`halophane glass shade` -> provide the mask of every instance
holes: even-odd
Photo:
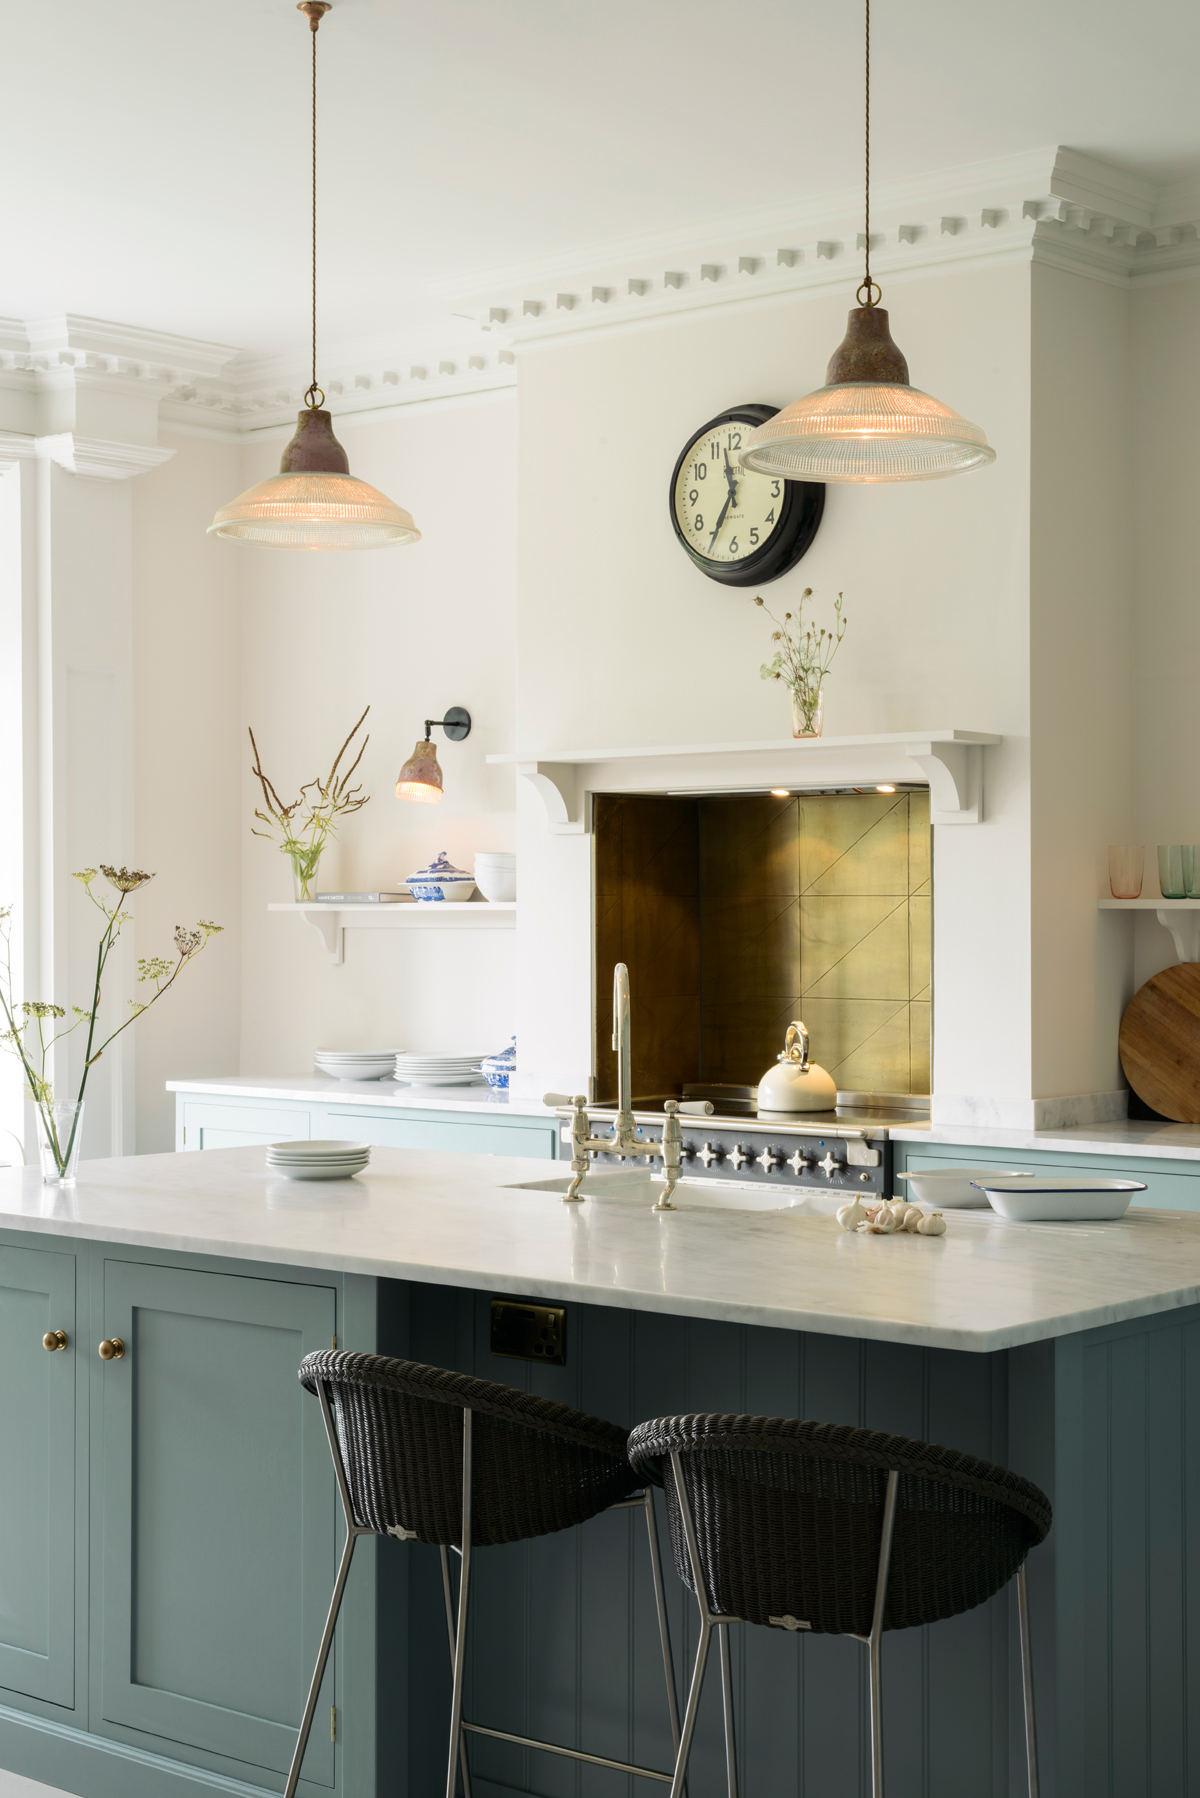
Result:
[[[443,797],[442,772],[437,760],[436,747],[431,740],[417,741],[412,755],[401,769],[395,791],[396,797],[426,804],[439,803]]]
[[[325,472],[294,472],[272,476],[249,489],[217,512],[208,534],[289,549],[348,550],[418,541],[420,534],[410,514],[364,481],[349,474]]]
[[[314,405],[299,413],[296,432],[283,451],[279,474],[257,484],[217,511],[208,534],[275,547],[304,550],[347,550],[414,542],[421,536],[409,514],[373,487],[350,474],[347,454],[333,434],[331,413]]]
[[[847,382],[820,389],[776,414],[753,432],[739,458],[744,466],[761,473],[796,480],[872,483],[934,479],[977,467],[996,459],[983,430],[931,396],[906,384]]]

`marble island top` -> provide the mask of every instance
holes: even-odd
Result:
[[[857,1236],[839,1231],[830,1212],[726,1210],[681,1184],[678,1212],[655,1214],[642,1199],[610,1193],[569,1207],[553,1192],[519,1189],[518,1182],[547,1181],[554,1164],[524,1158],[374,1149],[367,1172],[352,1181],[307,1184],[268,1176],[261,1147],[84,1161],[74,1189],[44,1187],[37,1168],[0,1170],[0,1228],[269,1263],[430,1282],[557,1301],[565,1300],[967,1351],[990,1351],[1200,1303],[1200,1216],[1144,1209],[1103,1224],[1013,1225],[988,1212],[950,1213],[943,1238]]]

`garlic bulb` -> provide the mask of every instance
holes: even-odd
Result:
[[[886,1234],[894,1232],[897,1227],[897,1221],[892,1208],[889,1204],[883,1203],[876,1210],[866,1227],[871,1233]]]
[[[946,1224],[943,1214],[939,1212],[935,1212],[923,1218],[917,1226],[917,1233],[929,1236],[940,1236],[946,1232]]]
[[[848,1231],[853,1230],[862,1222],[866,1221],[867,1215],[858,1203],[857,1198],[853,1198],[850,1203],[838,1209],[837,1214],[837,1221],[842,1229]]]
[[[909,1204],[905,1210],[899,1228],[915,1233],[926,1214],[917,1206]]]
[[[889,1206],[895,1219],[897,1229],[903,1229],[907,1212],[910,1208],[909,1203],[906,1199],[896,1198],[891,1201]]]

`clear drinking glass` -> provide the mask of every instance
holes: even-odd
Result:
[[[1159,884],[1162,897],[1170,899],[1179,899],[1187,896],[1187,886],[1184,870],[1184,847],[1180,845],[1158,845]]]
[[[81,1146],[84,1102],[73,1104],[38,1104],[37,1109],[39,1124],[39,1143],[43,1182],[64,1185],[74,1184]]]
[[[1144,846],[1130,847],[1110,846],[1108,850],[1110,889],[1114,898],[1131,899],[1140,897],[1142,887],[1144,864]]]

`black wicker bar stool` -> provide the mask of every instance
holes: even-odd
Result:
[[[1050,1530],[1051,1506],[1038,1487],[1001,1467],[932,1444],[845,1426],[752,1416],[690,1415],[655,1419],[636,1426],[629,1439],[629,1461],[642,1478],[664,1485],[674,1559],[681,1579],[697,1596],[702,1625],[671,1797],[683,1789],[712,1634],[719,1633],[729,1796],[737,1793],[728,1633],[731,1622],[853,1636],[869,1649],[872,1798],[883,1798],[880,1650],[883,1631],[914,1627],[953,1616],[984,1602],[1016,1575],[1017,1585],[1029,1798],[1039,1794],[1025,1559]]]
[[[641,1509],[645,1517],[673,1743],[678,1760],[681,1737],[651,1489],[632,1471],[626,1454],[628,1431],[611,1423],[511,1388],[428,1366],[347,1351],[312,1352],[300,1365],[300,1381],[320,1402],[345,1518],[346,1537],[284,1795],[294,1798],[356,1541],[369,1533],[439,1546],[452,1676],[452,1715],[446,1793],[453,1798],[461,1767],[465,1798],[472,1798],[465,1731],[671,1784],[673,1775],[471,1722],[461,1716],[472,1550],[536,1537],[571,1527],[610,1509]],[[457,1608],[452,1596],[448,1549],[461,1555]]]

